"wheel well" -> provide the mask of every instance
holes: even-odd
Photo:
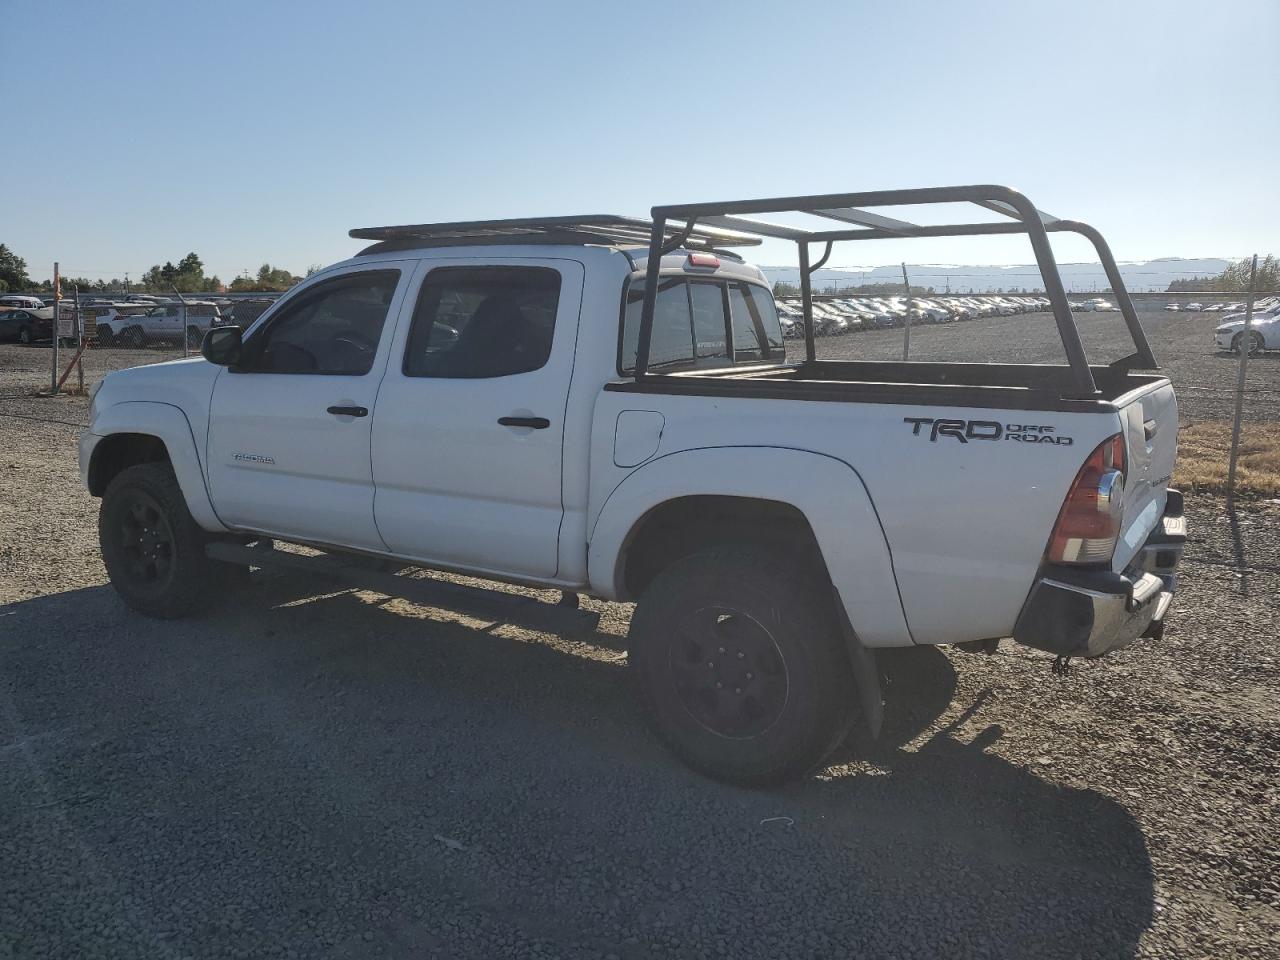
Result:
[[[95,496],[102,496],[110,482],[123,470],[136,464],[148,462],[171,462],[163,441],[153,435],[128,433],[120,433],[108,436],[98,443],[93,452],[88,475],[89,492]]]
[[[620,599],[635,600],[662,570],[677,560],[708,547],[729,544],[762,546],[787,556],[787,562],[809,564],[825,578],[826,569],[815,535],[805,515],[793,505],[777,501],[732,496],[702,495],[685,497],[667,501],[650,510],[635,525],[624,542],[619,583]]]

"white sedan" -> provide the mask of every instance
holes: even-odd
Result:
[[[1249,352],[1255,354],[1265,350],[1280,350],[1280,311],[1264,314],[1255,314],[1247,340]],[[1220,324],[1215,331],[1215,342],[1218,348],[1238,353],[1245,347],[1244,319],[1236,319]]]

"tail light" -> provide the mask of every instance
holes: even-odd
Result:
[[[1125,477],[1125,451],[1123,434],[1115,434],[1096,447],[1079,471],[1067,495],[1050,538],[1047,556],[1049,562],[1071,564],[1097,564],[1109,562],[1114,552],[1121,526]]]

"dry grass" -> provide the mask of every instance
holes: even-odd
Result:
[[[1181,426],[1179,434],[1178,459],[1173,485],[1184,490],[1225,492],[1231,437],[1231,423],[1226,421],[1211,421]],[[1280,422],[1270,421],[1263,423],[1243,423],[1236,477],[1238,493],[1280,497]]]

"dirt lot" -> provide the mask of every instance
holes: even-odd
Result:
[[[1217,497],[1189,497],[1191,536],[1180,595],[1164,639],[1052,676],[1049,657],[1005,643],[993,658],[928,648],[886,657],[888,724],[881,742],[852,741],[825,774],[774,792],[753,792],[713,784],[679,767],[646,731],[627,684],[623,645],[629,608],[603,603],[600,630],[556,637],[359,592],[329,592],[293,577],[257,575],[249,588],[197,620],[157,624],[127,612],[107,586],[96,548],[95,503],[79,489],[73,446],[86,401],[20,397],[44,376],[43,351],[0,346],[0,486],[0,957],[412,956],[467,957],[1274,957],[1280,954],[1280,830],[1276,825],[1280,755],[1280,505],[1258,498],[1228,515]],[[1181,389],[1184,420],[1229,417],[1232,360],[1208,352],[1213,317],[1153,316],[1154,346]],[[956,352],[1009,342],[1021,318],[926,329]],[[1251,416],[1280,419],[1276,360],[1253,364]],[[898,331],[842,337],[864,354],[895,349]]]

